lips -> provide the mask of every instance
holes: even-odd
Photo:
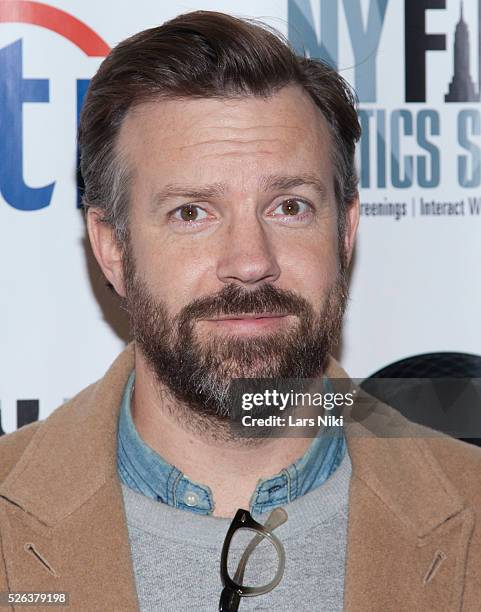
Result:
[[[254,334],[263,333],[280,329],[288,318],[287,314],[267,312],[261,313],[249,313],[222,315],[216,318],[207,319],[203,319],[203,324],[208,326],[212,329],[221,330],[229,333],[242,334]]]
[[[265,318],[281,318],[287,316],[287,313],[273,313],[267,312],[265,313],[248,313],[232,315],[225,315],[218,317],[210,319],[205,319],[211,321],[234,320],[264,319]]]

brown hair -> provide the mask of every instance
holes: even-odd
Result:
[[[334,187],[339,210],[339,235],[344,235],[346,209],[357,194],[357,176],[354,159],[356,143],[360,136],[360,127],[356,110],[356,98],[347,82],[333,69],[321,61],[297,56],[283,37],[263,24],[217,12],[197,11],[181,15],[159,26],[140,32],[117,45],[102,63],[92,80],[82,109],[79,133],[81,156],[81,171],[85,186],[83,207],[99,207],[103,212],[103,220],[113,226],[120,244],[124,242],[128,234],[129,175],[127,165],[120,160],[115,148],[116,141],[122,121],[129,109],[143,102],[161,98],[263,96],[269,96],[288,84],[298,84],[310,95],[329,125],[333,141]]]

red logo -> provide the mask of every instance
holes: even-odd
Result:
[[[99,35],[83,22],[62,10],[39,2],[19,0],[0,0],[0,23],[25,23],[40,26],[55,32],[69,40],[83,51],[87,56],[102,57],[109,53],[110,47]]]

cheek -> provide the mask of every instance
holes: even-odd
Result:
[[[307,240],[302,243],[291,244],[284,247],[279,256],[279,261],[283,279],[282,286],[298,292],[312,303],[320,304],[332,285],[338,273],[339,261],[337,250],[337,237],[330,235],[311,241]]]
[[[166,305],[170,314],[175,314],[181,308],[198,297],[216,289],[213,284],[215,278],[213,257],[194,244],[184,244],[175,237],[165,236],[160,236],[155,232],[144,232],[142,236],[137,236],[135,252],[137,271],[140,277],[144,279],[150,290],[151,294],[163,301]]]

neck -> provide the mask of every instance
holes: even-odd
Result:
[[[165,460],[176,467],[192,480],[210,487],[214,500],[214,516],[232,517],[238,508],[249,508],[250,499],[259,479],[270,477],[298,459],[306,450],[311,442],[311,438],[280,438],[256,440],[254,445],[251,440],[234,440],[206,428],[205,419],[193,414],[191,410],[178,404],[165,389],[160,388],[155,376],[147,364],[140,350],[137,347],[135,363],[136,372],[134,393],[132,400],[132,416],[136,429],[143,440]],[[187,414],[191,415],[189,427],[183,417]]]

